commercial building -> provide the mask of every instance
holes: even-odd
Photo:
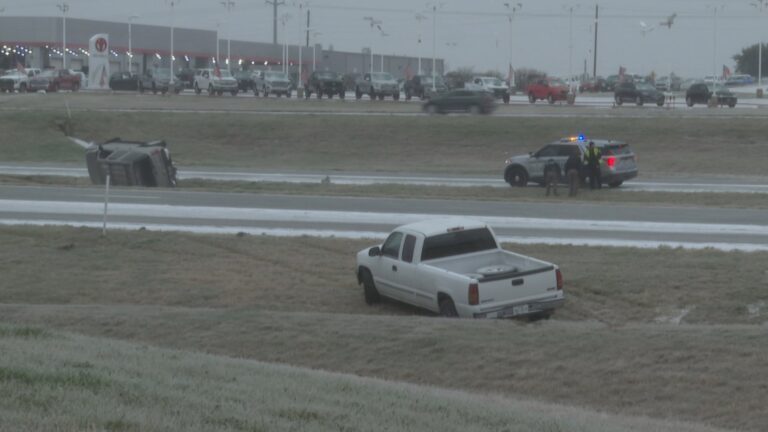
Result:
[[[69,69],[88,71],[88,41],[94,34],[105,33],[109,35],[111,50],[110,68],[112,72],[129,70],[138,73],[155,66],[168,67],[170,63],[171,28],[162,26],[66,18],[66,62]],[[14,68],[18,64],[28,67],[45,68],[60,68],[63,62],[63,35],[64,21],[62,17],[22,17],[0,16],[0,69]],[[174,69],[213,67],[216,61],[217,49],[217,31],[175,27],[174,32]],[[313,47],[302,46],[302,62],[305,71],[311,71],[314,63],[319,70],[332,70],[344,73],[364,73],[370,71],[370,51],[364,49],[358,53],[335,51],[318,45]],[[233,40],[230,43],[232,69],[264,67],[279,69],[283,67],[283,45]],[[417,71],[418,59],[414,57],[387,55],[382,58],[374,51],[373,71],[385,70],[400,78]],[[292,73],[298,72],[299,49],[296,45],[288,46],[287,62]],[[227,39],[218,39],[220,67],[226,67]],[[421,63],[425,73],[430,73],[432,62],[425,59]],[[443,59],[437,59],[436,71],[442,75],[444,66]],[[129,54],[129,33],[131,50]]]

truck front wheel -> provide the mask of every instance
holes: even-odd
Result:
[[[364,296],[366,304],[371,305],[380,302],[381,299],[379,293],[376,288],[373,278],[369,270],[365,269],[361,269],[361,279],[363,284],[364,292]]]
[[[533,104],[536,102],[536,98],[533,93],[529,93],[528,98],[530,103]]]

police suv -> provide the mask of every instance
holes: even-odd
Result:
[[[638,175],[637,157],[627,143],[619,141],[600,139],[587,139],[583,136],[565,138],[547,145],[535,152],[506,159],[504,173],[504,180],[512,186],[526,186],[530,181],[544,185],[545,167],[557,166],[559,178],[565,179],[565,163],[576,148],[582,161],[589,142],[594,142],[595,146],[601,150],[602,158],[600,165],[602,183],[612,187],[619,187],[624,181],[634,178]],[[586,170],[582,170],[582,176],[586,175]]]

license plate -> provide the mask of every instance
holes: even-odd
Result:
[[[525,304],[524,305],[514,306],[513,305],[512,311],[512,315],[514,316],[523,314],[527,314],[529,311],[529,305]]]

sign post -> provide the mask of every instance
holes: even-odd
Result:
[[[111,179],[109,170],[107,173],[105,185],[104,211],[103,218],[103,227],[102,236],[106,236],[107,230],[107,222],[108,208],[109,194]]]

